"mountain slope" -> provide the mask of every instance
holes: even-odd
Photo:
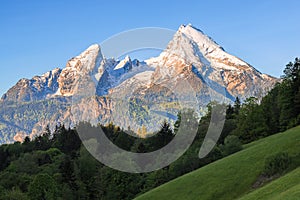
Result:
[[[280,80],[259,72],[249,64],[236,57],[231,55],[215,42],[201,31],[190,25],[182,25],[178,30],[164,51],[157,57],[142,61],[127,57],[122,60],[116,60],[112,58],[105,58],[101,51],[101,47],[96,44],[91,46],[79,55],[69,60],[64,69],[55,69],[41,76],[36,76],[31,79],[22,79],[3,96],[0,101],[0,135],[7,138],[1,142],[12,142],[15,134],[32,136],[44,129],[46,124],[50,123],[52,130],[57,123],[63,123],[69,126],[76,124],[79,120],[87,120],[103,124],[113,121],[116,125],[126,128],[130,126],[133,130],[137,130],[144,124],[148,131],[156,131],[159,123],[166,118],[170,121],[174,121],[179,110],[185,106],[189,106],[201,116],[206,105],[213,100],[228,103],[232,102],[237,96],[243,99],[251,96],[262,97]],[[44,101],[45,106],[51,101],[58,103],[57,107],[47,106],[40,110],[40,101]],[[25,116],[32,112],[37,118],[29,119]],[[72,105],[76,102],[75,111],[79,116],[74,116]],[[26,110],[26,104],[30,104],[30,110]],[[83,96],[81,102],[75,100]]]
[[[161,68],[169,68],[168,74],[175,69],[177,70],[186,66],[192,65],[193,72],[205,80],[207,84],[215,90],[221,88],[225,88],[231,99],[237,96],[243,98],[253,96],[260,97],[264,96],[269,89],[273,86],[276,79],[268,75],[261,73],[244,61],[228,53],[214,41],[202,32],[190,25],[182,25],[176,33],[166,49],[159,57],[148,60],[148,65],[157,65],[161,71]],[[158,72],[155,77],[160,77]]]
[[[33,101],[42,100],[48,97],[53,94],[57,91],[59,87],[58,80],[60,76],[61,72],[61,69],[57,68],[53,70],[46,73],[41,76],[36,76],[29,80],[30,79],[23,79],[19,80],[17,84],[7,91],[7,93],[3,95],[0,102],[28,102]]]
[[[229,199],[234,199],[244,195],[252,190],[252,186],[263,169],[265,161],[265,157],[284,151],[289,153],[291,156],[296,155],[300,152],[300,128],[299,126],[285,132],[274,135],[254,142],[245,149],[228,157],[217,161],[195,171],[178,178],[138,197],[137,200],[156,199],[170,199],[174,200],[179,199],[220,199],[224,200]]]

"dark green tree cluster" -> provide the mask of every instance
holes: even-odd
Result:
[[[294,62],[287,63],[281,82],[276,84],[274,88],[259,102],[256,98],[253,97],[246,100],[243,105],[241,105],[238,112],[236,125],[237,127],[233,134],[237,135],[244,143],[250,142],[269,135],[282,131],[300,124],[300,61],[297,57]]]
[[[93,136],[87,132],[83,138],[79,138],[78,131],[59,126],[52,135],[48,127],[42,135],[36,137],[32,140],[26,138],[23,143],[17,142],[13,144],[5,145],[0,146],[0,199],[34,199],[131,199],[140,194],[179,176],[205,165],[228,154],[229,153],[223,153],[220,147],[203,160],[199,160],[198,156],[198,152],[205,135],[204,132],[198,131],[202,136],[197,136],[190,149],[179,159],[168,167],[154,172],[142,174],[133,174],[116,171],[103,165],[90,155],[83,145],[81,139],[86,140],[90,140]],[[120,128],[112,124],[105,126],[99,125],[109,139],[118,146],[128,151],[137,152],[152,152],[166,145],[175,137],[175,133],[167,121],[163,122],[159,131],[150,137],[144,138],[140,138],[128,134]],[[203,119],[198,125],[204,129],[198,129],[204,131],[208,122]],[[90,129],[94,128],[89,123],[82,123]],[[181,124],[181,118],[180,114],[176,123]],[[189,121],[194,117],[192,111]],[[189,134],[187,128],[184,134]],[[209,120],[209,117],[204,118]]]

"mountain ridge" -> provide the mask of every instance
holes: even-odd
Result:
[[[243,99],[253,96],[261,98],[280,80],[266,74],[262,74],[248,63],[228,53],[210,37],[191,25],[181,25],[166,48],[159,56],[143,61],[132,59],[128,56],[121,60],[116,60],[112,58],[107,58],[102,54],[100,45],[96,44],[92,45],[76,57],[71,58],[63,69],[57,68],[40,76],[36,76],[31,79],[22,79],[2,96],[0,104],[5,105],[9,104],[19,107],[26,103],[34,104],[38,101],[52,102],[56,99],[64,99],[64,106],[60,105],[56,111],[46,109],[54,115],[50,116],[40,113],[43,118],[33,125],[25,125],[33,131],[22,135],[34,135],[43,130],[45,123],[58,123],[75,124],[71,108],[73,103],[71,99],[87,91],[82,86],[89,88],[95,87],[90,92],[97,96],[95,100],[86,100],[91,104],[90,109],[81,102],[76,109],[86,111],[76,120],[83,120],[87,118],[95,122],[108,123],[112,121],[123,128],[132,127],[135,131],[143,124],[150,124],[147,128],[154,131],[153,126],[165,116],[152,115],[162,110],[165,112],[176,116],[179,106],[171,107],[165,106],[166,102],[175,103],[178,99],[173,89],[178,88],[177,94],[186,92],[182,85],[189,84],[199,103],[196,108],[197,112],[201,115],[200,110],[212,100],[211,94],[221,101],[232,102],[237,97]],[[15,115],[21,116],[26,113],[24,109],[22,112],[12,111],[8,115],[4,113],[4,118],[13,119]],[[9,129],[3,121],[0,125],[0,134],[6,134]],[[14,122],[18,126],[24,127],[24,123]],[[91,118],[87,114],[93,112],[97,113]],[[14,133],[19,132],[17,128],[13,128]],[[124,100],[128,102],[119,103]]]

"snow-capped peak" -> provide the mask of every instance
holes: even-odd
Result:
[[[201,30],[194,27],[190,24],[186,25],[181,25],[179,28],[178,32],[185,35],[185,36],[189,38],[193,41],[198,44],[198,46],[203,48],[204,49],[208,52],[209,52],[217,48],[221,48],[223,51],[223,48],[218,45],[213,39],[208,36],[202,31]]]
[[[67,65],[66,63],[66,68],[63,69],[58,80],[59,84],[59,88],[58,89],[57,94],[65,96],[70,96],[76,93],[75,87],[76,85],[76,81],[82,76],[90,74],[96,74],[103,60],[103,55],[102,55],[100,46],[98,44],[94,44],[89,47],[79,55],[75,57],[68,61]]]
[[[130,64],[131,66],[131,58],[127,55],[124,59],[119,62],[114,69],[115,70],[122,68],[127,64]]]
[[[99,51],[100,49],[100,45],[98,44],[93,44],[89,46],[86,51],[93,51],[94,50]]]
[[[240,66],[241,66],[254,70],[249,64],[238,58],[228,53],[219,45],[211,38],[202,31],[190,25],[181,25],[166,49],[160,57],[165,57],[176,56],[185,59],[189,64],[198,63],[199,61],[207,67],[211,66],[215,68],[221,69],[236,70]]]
[[[102,56],[100,45],[96,44],[94,44],[89,47],[79,55],[73,58],[68,62],[66,67],[69,68],[75,68],[79,70],[83,70],[81,69],[84,68],[89,71],[94,69],[94,68],[99,66],[100,63],[103,59],[103,54]]]

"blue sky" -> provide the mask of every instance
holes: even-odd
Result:
[[[299,13],[300,1],[294,0],[259,0],[255,1],[245,0],[234,1],[226,0],[164,1],[160,0],[144,1],[103,1],[89,0],[83,1],[69,0],[43,1],[37,0],[19,1],[12,0],[1,2],[0,13],[0,84],[0,96],[21,78],[30,78],[48,71],[56,67],[64,67],[68,59],[74,57],[90,45],[94,43],[99,43],[113,35],[129,29],[144,27],[162,27],[176,30],[182,24],[192,23],[196,27],[202,30],[216,41],[230,53],[239,57],[251,64],[262,72],[276,76],[280,76],[285,64],[300,55],[299,49],[300,43],[300,28],[299,24],[300,18]]]

